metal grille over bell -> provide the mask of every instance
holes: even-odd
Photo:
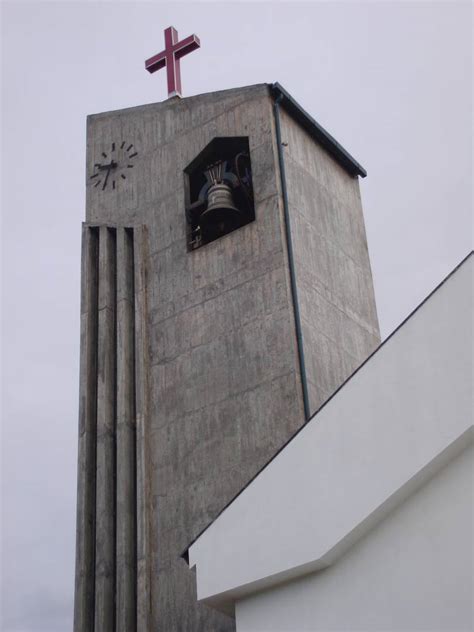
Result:
[[[238,227],[242,221],[242,214],[234,203],[231,186],[225,182],[225,161],[220,161],[209,166],[205,172],[206,178],[210,184],[207,194],[207,208],[202,214],[199,221],[204,239],[209,241]]]

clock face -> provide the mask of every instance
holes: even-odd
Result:
[[[94,164],[94,170],[90,178],[92,187],[102,190],[115,190],[124,185],[129,177],[134,166],[134,160],[138,154],[135,150],[133,143],[123,141],[119,142],[112,142],[108,149],[104,150],[96,160]]]

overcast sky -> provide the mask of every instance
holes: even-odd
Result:
[[[472,19],[470,2],[381,2],[279,3],[220,3],[16,2],[2,4],[2,102],[3,352],[2,521],[3,631],[72,630],[74,560],[79,341],[80,230],[85,208],[85,123],[87,114],[164,100],[167,96],[165,73],[147,74],[143,61],[163,49],[163,29],[174,24],[182,38],[196,32],[202,47],[181,62],[184,96],[256,83],[277,81],[367,169],[368,177],[360,182],[382,335],[386,337],[472,248],[471,203]]]

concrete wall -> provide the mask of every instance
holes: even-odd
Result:
[[[87,218],[90,222],[137,223],[147,225],[148,241],[146,292],[147,297],[149,412],[146,430],[150,458],[148,510],[151,599],[151,623],[153,629],[184,630],[234,629],[234,621],[196,603],[194,578],[178,555],[302,423],[303,411],[283,235],[281,205],[276,171],[271,105],[265,85],[92,116],[88,121],[88,174],[103,150],[107,153],[111,143],[131,142],[138,153],[124,186],[103,191],[87,184]],[[184,167],[216,136],[249,136],[255,193],[256,221],[195,252],[187,251],[184,206]],[[285,411],[284,422],[276,423],[278,410]]]
[[[454,460],[474,438],[472,410],[472,330],[473,314],[472,291],[474,260],[472,254],[338,392],[226,509],[189,549],[190,565],[197,567],[198,598],[217,608],[231,612],[234,604],[247,596],[330,566],[392,510],[420,488],[446,464]],[[449,557],[452,546],[464,546],[466,557],[471,554],[472,534],[467,538],[461,526],[459,545],[448,525],[443,556]],[[467,489],[468,510],[472,511],[472,479],[465,477],[463,484]],[[433,532],[424,529],[413,537],[431,537]],[[438,556],[437,543],[428,542],[433,556]],[[408,531],[418,528],[422,511]],[[444,502],[449,495],[444,490],[437,501]],[[465,507],[453,520],[467,515]],[[445,507],[439,507],[436,515],[442,514]],[[397,539],[392,547],[401,547]]]
[[[358,178],[351,176],[294,121],[283,109],[281,123],[285,165],[298,297],[302,322],[302,332],[311,412],[315,412],[334,391],[368,356],[380,344],[380,338],[360,194]]]
[[[238,602],[236,608],[237,632],[291,632],[341,630],[357,630],[361,632],[378,632],[382,630],[467,632],[473,629],[473,533],[474,529],[472,505],[474,449],[472,445],[452,461],[425,486],[406,501],[332,566],[271,590]]]
[[[88,117],[87,172],[87,221],[91,223],[145,226],[148,239],[144,251],[146,275],[143,282],[143,307],[147,317],[140,342],[146,352],[148,365],[142,373],[147,395],[142,440],[149,456],[140,475],[147,485],[146,500],[138,507],[139,528],[143,542],[138,554],[139,600],[139,629],[188,630],[233,630],[233,620],[196,602],[195,579],[178,555],[302,424],[304,416],[284,227],[272,106],[265,84],[96,115]],[[194,252],[187,251],[184,206],[185,195],[183,169],[216,136],[249,136],[257,220]],[[111,143],[133,142],[137,157],[116,190],[96,188],[90,179],[95,161],[103,162],[101,151],[110,155]],[[318,393],[321,402],[346,374],[348,366],[327,368],[333,377]],[[324,274],[341,276],[340,262],[333,258],[329,265],[337,267],[317,272],[327,286]],[[321,353],[326,362],[340,363],[342,355]],[[325,168],[330,181],[332,167],[339,179],[339,167],[330,161]],[[322,344],[318,339],[305,337],[306,346]],[[310,152],[319,150],[311,140]]]

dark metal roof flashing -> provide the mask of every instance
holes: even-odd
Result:
[[[313,137],[315,141],[325,148],[340,165],[352,176],[357,176],[366,177],[367,173],[365,169],[322,127],[306,112],[278,82],[269,85],[271,95],[275,98],[279,98],[279,102],[284,109]]]

